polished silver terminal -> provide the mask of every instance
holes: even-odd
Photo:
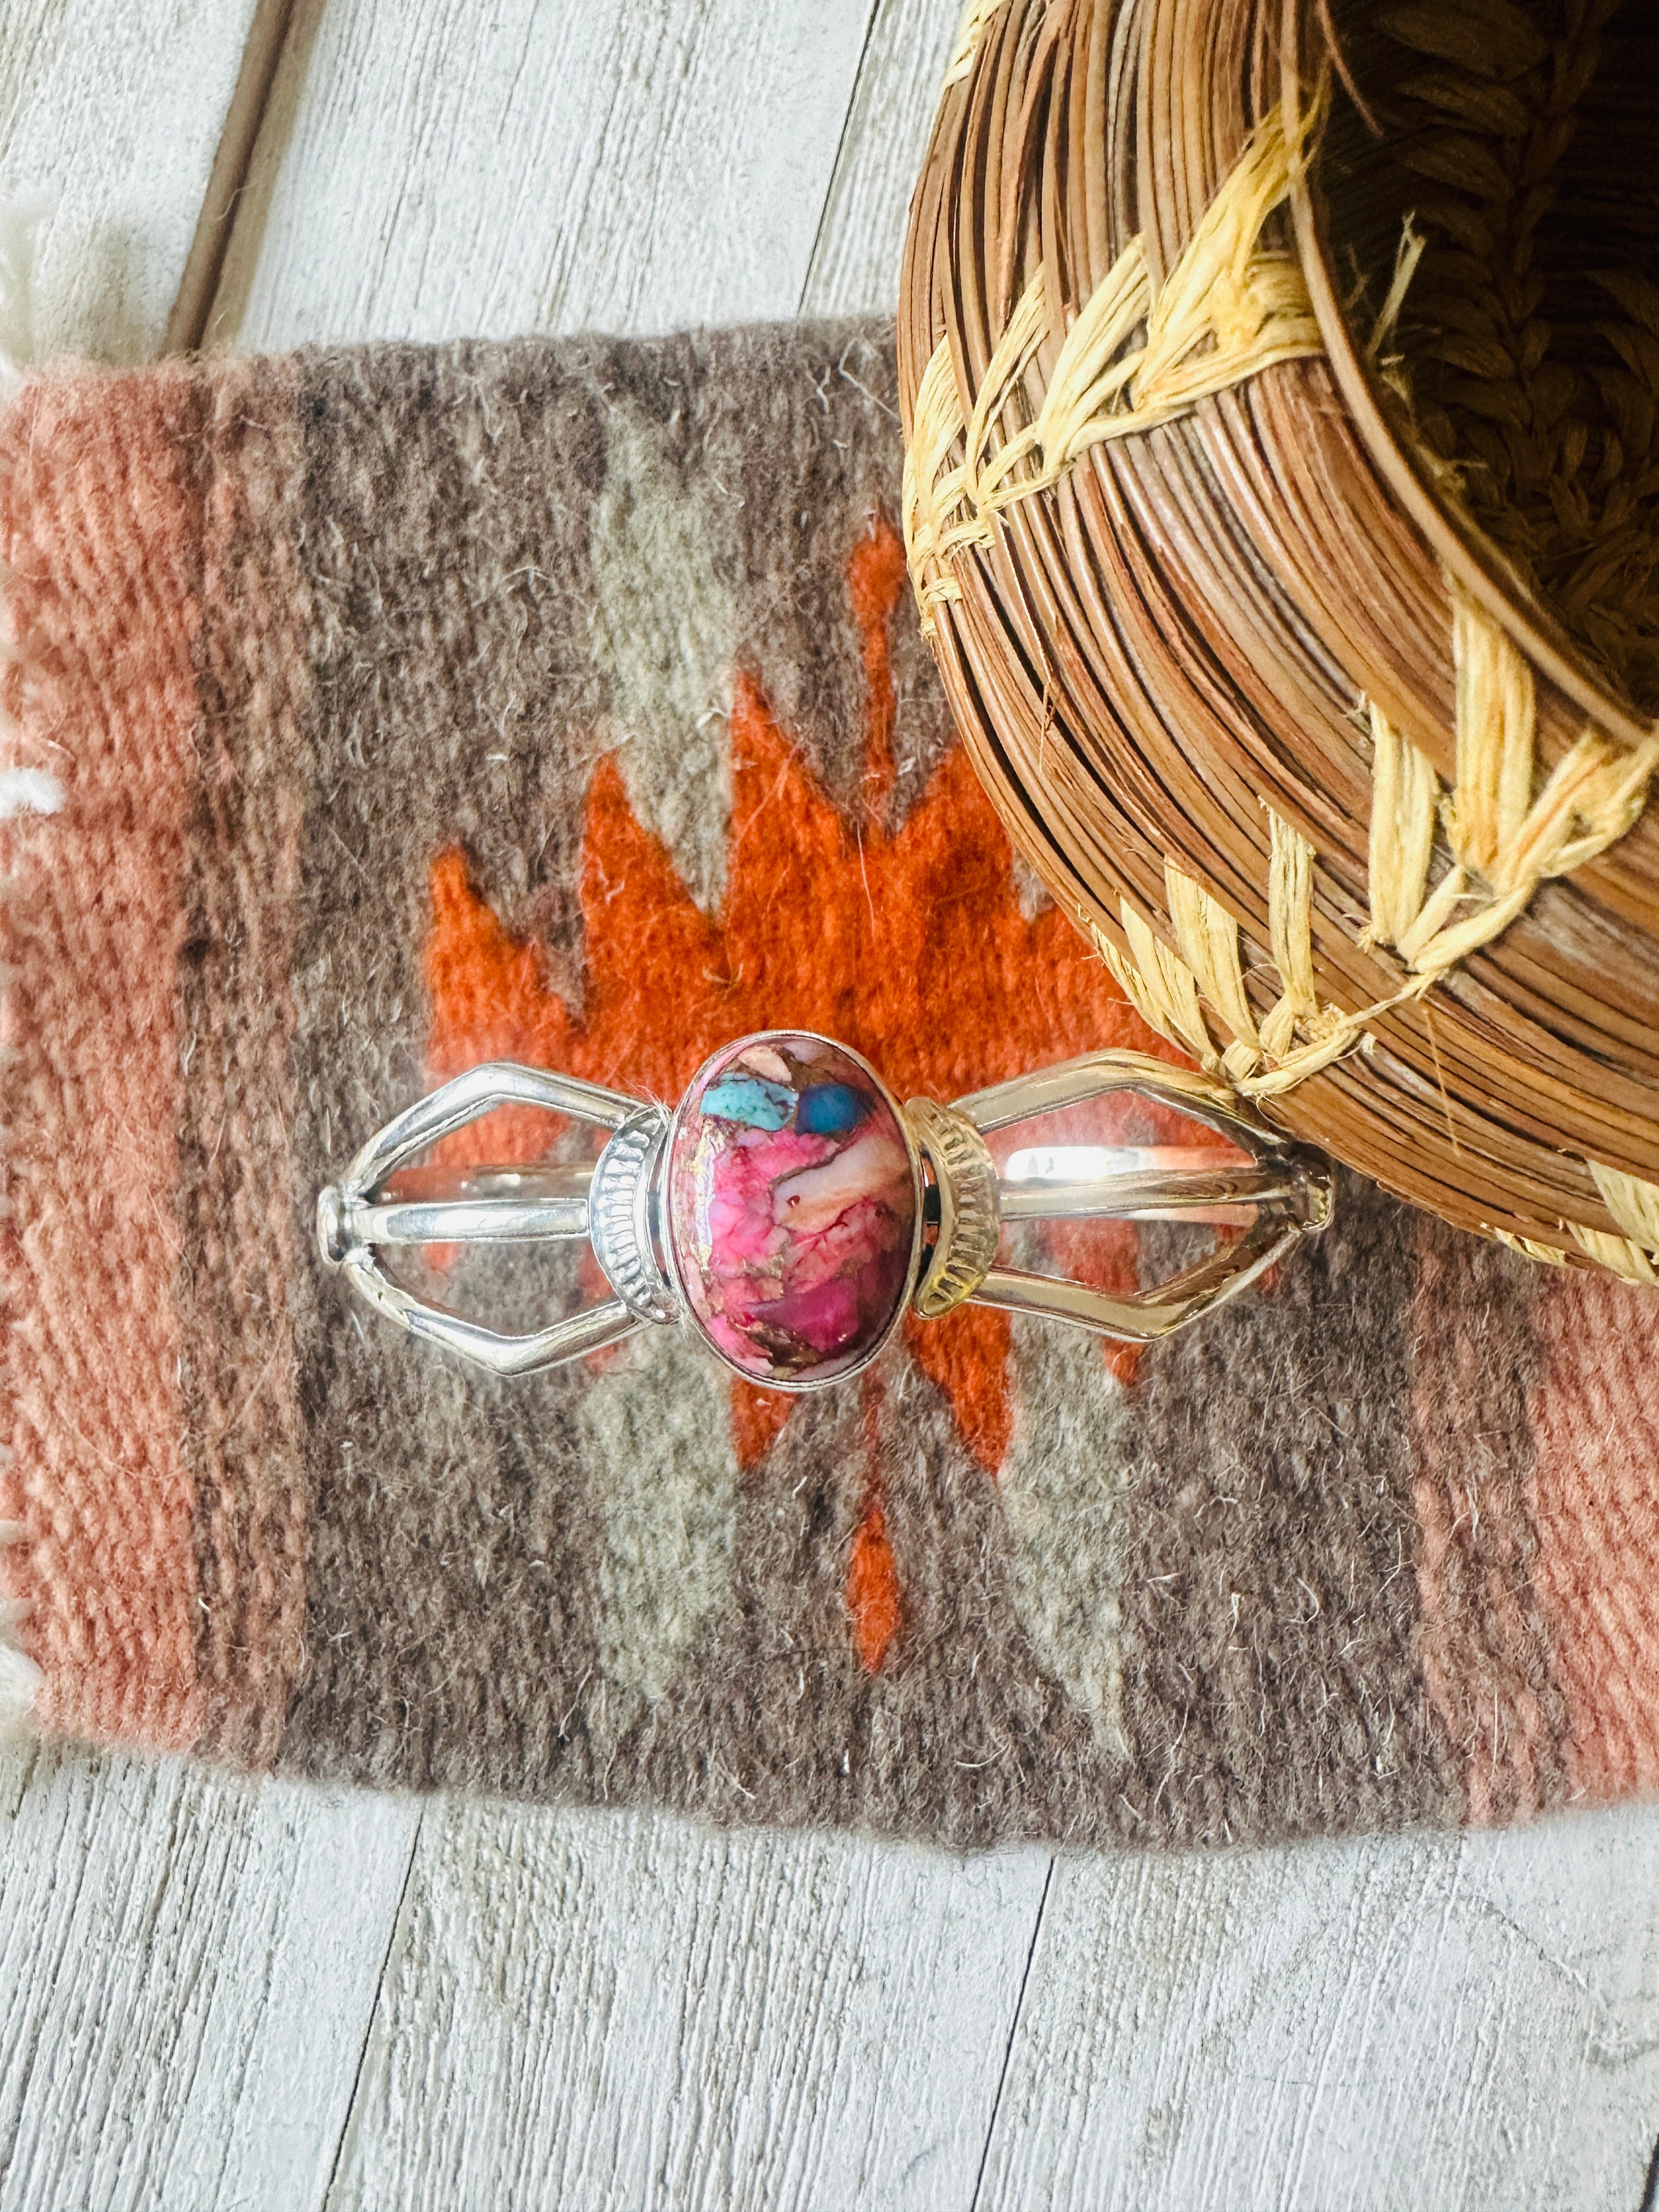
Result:
[[[379,1251],[400,1243],[493,1243],[587,1237],[592,1170],[544,1163],[528,1168],[464,1170],[442,1194],[406,1200],[391,1188],[395,1178],[440,1140],[503,1105],[532,1105],[616,1132],[641,1114],[640,1103],[573,1078],[507,1061],[474,1067],[415,1103],[380,1131],[356,1156],[340,1184],[324,1190],[318,1203],[318,1234],[322,1256],[376,1312],[412,1336],[437,1344],[496,1376],[525,1375],[564,1363],[618,1341],[647,1322],[619,1295],[587,1305],[538,1331],[514,1334],[494,1330],[410,1291],[386,1273]]]

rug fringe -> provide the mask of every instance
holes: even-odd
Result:
[[[53,212],[54,203],[48,196],[34,195],[0,203],[0,404],[13,398],[34,358],[33,279],[37,231]]]
[[[34,1724],[34,1705],[41,1679],[40,1671],[23,1648],[21,1630],[28,1608],[26,1601],[14,1598],[0,1599],[0,1747],[31,1733]],[[25,1534],[21,1523],[0,1523],[0,1549],[22,1542]]]

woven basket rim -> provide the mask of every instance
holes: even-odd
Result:
[[[1328,0],[977,0],[939,113],[907,234],[900,341],[907,554],[948,701],[1008,831],[1152,1029],[1258,1101],[1265,1116],[1441,1216],[1546,1260],[1659,1284],[1659,1126],[1654,1122],[1659,843],[1659,727],[1537,599],[1379,382],[1336,250],[1341,125],[1298,179],[1302,143],[1324,111]],[[1140,354],[1157,343],[1222,356],[1164,408],[1133,388]]]
[[[1652,735],[1652,727],[1614,693],[1563,628],[1519,586],[1501,554],[1443,493],[1391,428],[1374,374],[1359,352],[1340,305],[1320,195],[1310,166],[1296,163],[1291,168],[1290,201],[1299,260],[1334,381],[1369,456],[1450,576],[1505,632],[1521,652],[1603,732],[1636,746]],[[1281,75],[1286,113],[1298,112],[1305,100],[1302,21],[1306,0],[1283,0]]]

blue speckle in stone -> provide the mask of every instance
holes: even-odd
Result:
[[[850,1132],[863,1119],[869,1109],[869,1100],[852,1085],[838,1082],[826,1082],[810,1085],[800,1093],[796,1116],[796,1127],[801,1133],[823,1136],[838,1136]]]
[[[709,1087],[698,1103],[698,1110],[706,1116],[770,1131],[777,1131],[789,1123],[795,1107],[795,1095],[790,1088],[750,1075],[727,1073]]]

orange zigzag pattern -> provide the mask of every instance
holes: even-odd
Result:
[[[905,572],[897,536],[880,520],[853,549],[848,581],[867,678],[866,769],[858,822],[848,823],[805,769],[749,673],[738,674],[731,725],[732,805],[726,898],[718,921],[698,909],[661,842],[636,820],[614,757],[600,762],[589,788],[581,888],[586,970],[580,1020],[554,988],[540,946],[514,940],[475,889],[459,849],[441,852],[431,867],[432,928],[425,965],[432,1014],[428,1068],[435,1082],[488,1058],[510,1056],[671,1101],[714,1048],[747,1030],[793,1025],[843,1038],[868,1056],[898,1095],[947,1097],[1105,1044],[1164,1050],[1121,998],[1108,973],[1055,908],[1029,921],[1018,905],[1008,840],[960,744],[951,748],[903,825],[889,830],[896,703],[888,637]],[[1011,1440],[1010,1328],[1004,1315],[971,1307],[907,1332],[912,1354],[948,1398],[968,1447],[994,1475]],[[885,1650],[897,1620],[896,1595],[870,1569],[892,1559],[884,1530],[871,1529],[857,1555],[867,1601],[854,1608],[866,1658]],[[734,1438],[744,1465],[759,1462],[788,1415],[789,1398],[733,1382]],[[465,1158],[525,1158],[546,1148],[544,1118],[503,1114],[454,1139]],[[1097,1279],[1133,1280],[1133,1231],[1108,1237]]]

